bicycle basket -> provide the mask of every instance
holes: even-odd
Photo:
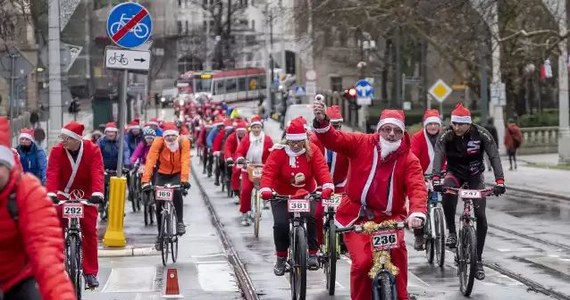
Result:
[[[261,178],[262,174],[263,165],[249,164],[247,167],[247,171],[249,180],[255,184],[255,183],[259,183]]]

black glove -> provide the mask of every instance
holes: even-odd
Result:
[[[494,195],[497,196],[504,194],[506,191],[505,185],[501,183],[502,184],[496,184],[493,190]]]
[[[142,191],[145,193],[149,193],[152,189],[152,187],[150,183],[146,183],[142,185]]]
[[[433,190],[436,192],[443,192],[443,182],[438,178],[440,177],[435,176],[433,177],[432,178],[432,182]]]
[[[51,200],[54,204],[57,204],[59,201],[58,197],[55,195],[51,195],[49,196]]]
[[[98,195],[92,195],[89,200],[88,202],[92,203],[93,204],[102,204],[104,202],[102,197]]]
[[[191,185],[189,182],[182,182],[181,185],[184,190],[186,190],[190,189]]]
[[[243,165],[245,163],[245,159],[243,158],[239,158],[236,162],[237,165]]]

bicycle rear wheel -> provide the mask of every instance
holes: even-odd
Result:
[[[161,227],[161,254],[162,262],[163,266],[166,266],[168,261],[169,243],[169,238],[168,229],[170,226],[170,216],[167,215],[169,214],[162,214]]]
[[[473,288],[476,269],[477,255],[476,250],[477,246],[476,233],[474,227],[468,226],[463,228],[460,233],[460,242],[458,246],[459,259],[458,270],[460,285],[460,290],[464,296],[469,297]]]
[[[337,238],[336,227],[334,223],[334,219],[330,218],[326,231],[325,239],[326,239],[325,246],[326,244],[326,262],[324,268],[325,273],[326,277],[326,285],[329,295],[333,296],[335,292],[336,278],[336,266],[338,250],[337,247],[338,243]]]
[[[437,265],[440,267],[443,267],[445,260],[445,224],[443,212],[442,208],[435,208],[434,211],[434,218],[435,228],[432,228],[432,230],[435,230],[435,235],[436,237],[434,242],[435,248],[435,253]]]
[[[80,244],[78,236],[73,234],[68,236],[67,241],[67,251],[66,255],[67,269],[68,275],[69,275],[75,289],[77,299],[81,299],[82,293],[81,270],[81,261]]]
[[[295,227],[294,240],[295,240],[294,247],[295,247],[294,254],[294,264],[291,271],[294,275],[293,274],[294,279],[291,283],[292,291],[292,300],[306,300],[307,267],[307,240],[304,228],[299,226],[300,227]]]
[[[432,236],[432,235],[434,228],[432,228],[431,224],[431,220],[433,216],[430,215],[432,214],[428,214],[426,220],[426,224],[424,233],[425,237],[425,251],[427,262],[432,265],[434,258],[434,245],[434,240]]]

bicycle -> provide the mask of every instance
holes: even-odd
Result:
[[[306,223],[305,220],[308,214],[313,210],[313,206],[311,202],[321,200],[321,194],[316,192],[303,199],[295,199],[290,196],[280,196],[273,192],[273,200],[279,202],[287,202],[288,211],[294,215],[289,220],[289,245],[287,262],[288,266],[287,270],[290,274],[291,294],[293,300],[306,300],[307,274],[308,265],[307,264],[308,244]]]
[[[372,299],[377,300],[393,300],[397,299],[397,294],[395,277],[399,274],[400,270],[391,262],[391,249],[399,248],[399,244],[398,231],[402,230],[408,226],[403,222],[399,222],[392,220],[389,220],[377,223],[370,221],[360,225],[355,225],[343,228],[339,228],[335,231],[341,233],[353,231],[359,233],[369,234],[371,237],[371,244],[373,248],[373,265],[368,274],[372,280]]]
[[[131,200],[133,212],[141,211],[141,197],[140,192],[141,188],[140,177],[140,165],[137,163],[130,172],[130,180],[128,181],[129,185],[128,196],[130,202]]]
[[[98,208],[101,219],[103,221],[107,220],[108,216],[109,199],[110,195],[110,178],[114,176],[117,176],[117,172],[118,171],[114,170],[105,169],[105,197],[103,202]]]
[[[221,184],[225,185],[226,190],[228,199],[233,197],[233,191],[231,187],[231,180],[234,164],[234,162],[230,160],[231,161],[226,161],[226,169],[223,183]]]
[[[111,65],[113,65],[117,63],[118,62],[123,65],[128,65],[129,61],[128,60],[125,56],[124,54],[120,54],[114,53],[114,55],[109,57],[108,62]]]
[[[250,218],[253,223],[254,235],[255,239],[259,237],[259,232],[262,213],[261,202],[262,202],[259,191],[259,186],[262,174],[263,164],[254,164],[246,162],[247,166],[246,168],[249,180],[254,184],[251,196],[251,205]]]
[[[464,296],[469,297],[473,288],[476,270],[477,259],[477,252],[476,219],[474,215],[473,204],[473,199],[480,199],[493,194],[493,189],[485,189],[477,190],[465,189],[465,183],[462,188],[444,187],[444,193],[457,195],[459,199],[464,202],[464,207],[462,215],[460,216],[458,241],[456,249],[457,274],[460,282],[460,290]]]
[[[146,37],[149,33],[149,29],[146,24],[142,23],[139,22],[139,23],[129,30],[129,32],[132,32],[137,38],[141,39]],[[127,17],[126,14],[122,14],[119,21],[115,22],[111,25],[109,30],[110,30],[111,35],[114,35],[128,23],[132,18]]]
[[[333,194],[331,198],[322,200],[322,204],[325,208],[324,245],[321,246],[321,251],[323,254],[321,258],[321,264],[322,264],[326,279],[326,287],[328,292],[331,296],[335,294],[336,274],[336,263],[340,255],[340,249],[339,236],[336,230],[334,218],[336,210],[342,199],[342,194]]]
[[[67,225],[64,230],[65,248],[65,261],[66,269],[75,289],[77,299],[81,299],[82,289],[82,250],[82,238],[80,221],[84,216],[84,206],[97,206],[97,204],[90,203],[87,199],[83,199],[85,193],[81,190],[74,190],[68,194],[58,191],[58,195],[62,195],[67,199],[58,201],[55,205],[62,206],[62,217],[68,219]]]
[[[439,192],[434,191],[430,181],[431,175],[426,175],[426,184],[428,191],[426,225],[424,229],[426,258],[429,264],[433,263],[435,256],[438,267],[443,267],[445,260],[445,229],[446,227],[443,209],[441,205],[441,196]]]
[[[182,189],[180,184],[175,185],[169,184],[162,186],[158,185],[154,187],[155,193],[155,201],[163,201],[161,213],[161,230],[159,234],[161,256],[163,265],[166,266],[169,254],[169,247],[170,249],[172,262],[175,263],[177,259],[178,251],[178,236],[176,233],[176,226],[177,222],[176,215],[176,211],[173,203],[175,190],[180,190],[182,193]]]

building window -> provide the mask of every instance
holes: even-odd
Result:
[[[182,21],[177,21],[178,34],[181,34],[183,30],[183,28]]]
[[[343,90],[342,83],[342,77],[338,76],[333,76],[331,77],[330,78],[331,90],[333,91],[340,92]]]
[[[255,20],[251,20],[251,28],[254,32],[255,30]]]

